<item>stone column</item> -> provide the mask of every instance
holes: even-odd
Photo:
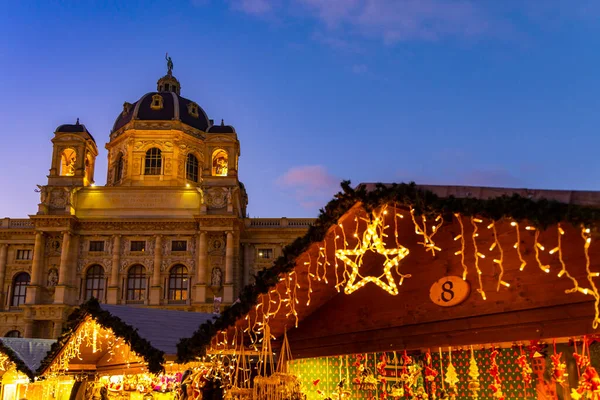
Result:
[[[32,264],[31,283],[27,289],[26,294],[26,304],[34,304],[38,301],[40,286],[43,278],[42,275],[43,258],[44,254],[45,238],[43,232],[37,232],[35,238],[34,250]]]
[[[194,292],[195,292],[194,302],[199,303],[204,303],[206,300],[206,279],[207,269],[208,251],[208,247],[207,232],[200,232],[198,236],[197,243],[197,282],[195,286]]]
[[[60,259],[59,274],[59,279],[58,284],[55,289],[54,300],[54,304],[65,304],[67,295],[66,295],[68,283],[70,283],[69,276],[69,259],[71,236],[69,231],[64,231],[63,236]]]
[[[120,246],[121,242],[120,239],[120,235],[114,235],[112,238],[113,243],[112,248],[112,256],[111,271],[110,275],[108,291],[107,296],[107,304],[118,304],[119,294],[119,281],[120,259]]]
[[[233,302],[233,279],[234,257],[234,239],[232,231],[228,231],[227,234],[226,246],[225,267],[225,282],[223,296],[223,303],[229,304]]]
[[[250,269],[251,253],[252,247],[250,243],[245,243],[244,246],[244,250],[243,271],[243,285],[245,286],[249,284],[250,276]]]
[[[4,293],[4,287],[5,287],[4,283],[6,271],[7,256],[8,244],[1,244],[0,247],[0,305],[0,309],[4,308],[6,293]]]
[[[68,273],[69,275],[68,267],[69,255],[71,236],[69,231],[65,231],[63,234],[63,238],[61,251],[59,273],[59,280],[58,285],[66,285],[68,282]]]
[[[156,235],[155,240],[154,252],[153,273],[151,281],[150,300],[150,305],[159,305],[160,303],[162,286],[160,281],[161,279],[162,253],[162,235]]]

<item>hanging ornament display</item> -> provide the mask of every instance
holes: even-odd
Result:
[[[474,355],[474,351],[471,345],[470,351],[471,355],[470,357],[468,375],[469,375],[468,388],[471,393],[471,398],[477,400],[479,395],[478,394],[480,390],[479,375],[480,377],[479,369]]]
[[[551,373],[552,377],[557,383],[562,385],[565,381],[566,372],[566,364],[561,360],[562,352],[560,353],[556,353],[550,356],[552,364],[552,371]]]
[[[595,368],[591,366],[589,357],[586,354],[586,350],[589,355],[589,344],[587,338],[584,337],[581,355],[576,352],[573,355],[575,359],[580,375],[577,389],[572,389],[571,396],[572,399],[577,400],[582,398],[595,400],[600,399],[600,377]]]
[[[520,373],[523,383],[523,389],[526,396],[527,390],[531,385],[532,381],[532,375],[533,371],[528,361],[527,356],[523,352],[522,346],[520,349],[520,355],[516,358],[516,363],[520,369]]]
[[[457,384],[459,380],[456,370],[452,362],[452,351],[449,347],[449,363],[446,371],[445,382],[448,383],[448,388],[447,393],[450,399],[455,399],[457,394]]]
[[[395,350],[393,354],[394,355],[393,362],[395,367],[395,371],[394,375],[396,379],[396,381],[392,386],[391,390],[390,395],[394,400],[397,400],[403,397],[405,393],[403,383],[398,372],[398,367],[399,361]]]
[[[436,390],[437,390],[436,386],[435,379],[438,374],[437,370],[433,368],[432,358],[429,349],[425,355],[425,379],[429,387],[429,395],[430,399],[435,400],[436,398]]]
[[[498,351],[493,348],[490,356],[491,362],[490,367],[488,371],[492,378],[492,382],[489,387],[492,391],[494,398],[500,400],[504,400],[505,398],[501,388],[502,382],[500,378],[499,368],[497,364],[496,359],[499,353]]]

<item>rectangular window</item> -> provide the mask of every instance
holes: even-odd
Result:
[[[103,252],[104,250],[104,246],[105,242],[103,241],[90,241],[89,251],[92,252]]]
[[[258,249],[258,258],[266,260],[274,258],[273,257],[273,249]]]
[[[146,242],[144,241],[132,241],[131,244],[131,251],[136,251],[138,252],[145,251],[145,246]]]
[[[32,250],[17,250],[16,257],[17,260],[31,260],[32,258]]]
[[[173,252],[178,251],[187,251],[187,241],[185,240],[174,240],[170,243],[172,243],[172,249],[171,249]]]

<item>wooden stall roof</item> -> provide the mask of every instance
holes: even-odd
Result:
[[[350,295],[340,293],[323,279],[312,279],[311,301],[306,305],[308,291],[305,283],[298,291],[299,305],[297,309],[299,328],[294,330],[294,316],[283,312],[268,320],[272,335],[279,337],[287,330],[294,355],[303,357],[388,349],[512,340],[586,333],[592,330],[593,308],[589,298],[579,294],[565,295],[564,291],[571,288],[569,280],[559,278],[554,274],[546,275],[538,269],[532,250],[524,255],[529,266],[522,274],[513,254],[507,259],[506,281],[511,281],[513,286],[496,291],[494,276],[488,263],[482,281],[490,296],[487,301],[478,297],[474,287],[469,300],[460,306],[442,310],[429,301],[429,286],[436,280],[448,275],[461,275],[461,259],[448,251],[439,252],[434,258],[418,245],[413,229],[405,229],[398,239],[411,250],[410,263],[402,264],[413,277],[405,281],[398,296],[390,296],[372,283]],[[544,232],[540,239],[550,242],[556,239],[545,229],[563,223],[568,234],[581,240],[579,225],[584,224],[596,234],[600,215],[600,192],[553,191],[518,189],[442,186],[418,186],[414,184],[364,184],[352,189],[349,182],[342,182],[342,191],[322,210],[318,219],[305,235],[286,247],[272,268],[259,271],[254,282],[243,289],[238,300],[215,321],[206,323],[189,339],[183,339],[178,346],[178,360],[183,361],[204,353],[214,338],[226,331],[230,336],[234,326],[241,332],[249,326],[246,319],[258,321],[262,318],[260,303],[267,304],[267,294],[274,289],[283,297],[287,284],[281,279],[294,271],[296,282],[308,280],[307,260],[316,260],[321,252],[333,253],[333,249],[323,250],[322,243],[343,223],[365,216],[382,205],[389,204],[398,211],[413,209],[416,215],[442,215],[447,219],[439,241],[441,248],[453,248],[453,238],[459,231],[459,223],[451,217],[458,213],[464,217],[476,217],[497,222],[499,243],[508,248],[513,245],[510,221],[526,222]],[[563,260],[576,265],[575,278],[585,279],[585,261],[581,246],[566,245]],[[482,249],[488,249],[494,240],[484,226],[479,240]],[[330,268],[324,277],[335,282],[334,268]],[[526,234],[523,241],[533,245],[533,234]],[[377,267],[376,263],[366,263],[365,272]],[[545,260],[551,267],[556,268],[558,260]],[[599,249],[592,247],[595,259],[600,259]],[[472,284],[477,281],[471,270],[469,278]]]
[[[42,374],[64,348],[78,327],[90,316],[104,328],[112,330],[116,336],[122,339],[139,355],[147,362],[149,371],[155,373],[161,371],[166,360],[165,357],[174,358],[177,351],[177,343],[183,338],[191,336],[198,327],[214,319],[214,314],[115,305],[99,304],[96,299],[92,299],[75,309],[69,318],[69,322],[61,335],[41,364],[38,371]]]
[[[32,382],[35,376],[35,372],[39,367],[41,362],[47,354],[51,347],[57,340],[45,339],[17,338],[0,338],[0,352],[7,356],[9,360],[15,364],[17,370],[28,376]]]

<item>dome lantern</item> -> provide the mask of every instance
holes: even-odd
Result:
[[[167,74],[158,80],[157,85],[157,92],[173,92],[180,96],[181,85],[178,80],[174,77],[172,73],[173,67],[173,63],[171,57],[169,57],[167,52],[165,57],[167,64],[167,70],[168,68]]]

